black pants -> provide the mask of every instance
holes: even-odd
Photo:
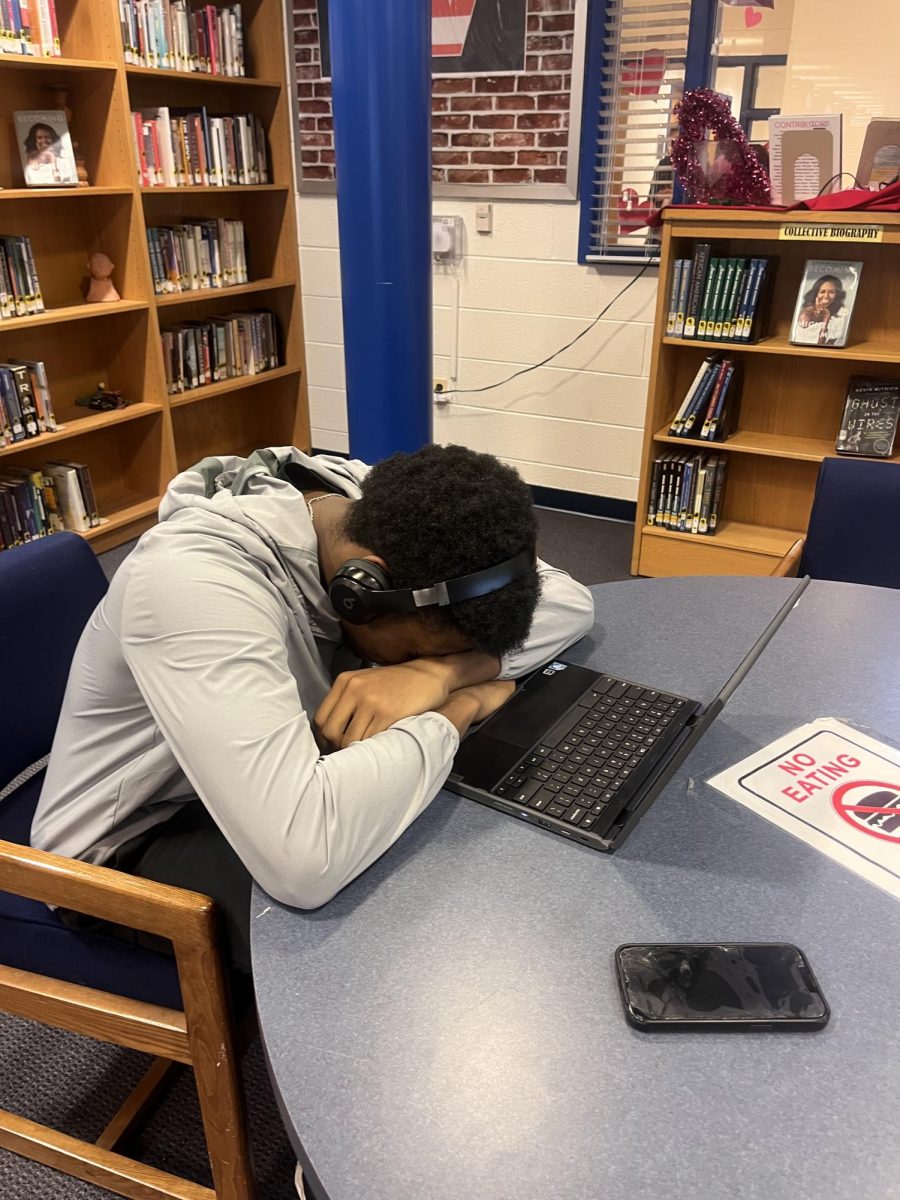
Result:
[[[225,960],[234,972],[248,977],[251,969],[249,927],[252,878],[217,826],[200,800],[187,803],[163,823],[125,843],[107,865],[136,876],[206,894],[217,903],[225,940]],[[78,930],[113,933],[142,946],[171,953],[171,945],[168,941],[67,910],[60,909],[59,914],[65,923]]]

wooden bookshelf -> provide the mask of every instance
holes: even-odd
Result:
[[[47,312],[0,322],[0,357],[39,358],[45,362],[59,430],[0,450],[0,466],[39,464],[56,457],[88,464],[104,523],[84,534],[99,551],[131,539],[154,522],[160,499],[171,476],[207,455],[240,454],[264,445],[291,444],[309,450],[310,441],[300,289],[284,17],[281,0],[244,0],[243,9],[248,76],[239,78],[136,67],[123,61],[117,0],[56,0],[63,57],[39,59],[0,54],[0,231],[30,237]],[[134,159],[130,111],[160,105],[205,106],[212,112],[253,112],[267,131],[270,183],[258,186],[141,188]],[[264,374],[233,379],[175,396],[167,396],[159,327],[262,306],[277,313],[283,365]],[[236,287],[154,296],[146,237],[146,226],[210,216],[244,221],[250,281]],[[52,87],[66,86],[72,134],[85,158],[91,187],[25,188],[11,115],[16,109],[53,109]],[[112,278],[122,298],[118,304],[85,305],[82,290],[88,256],[101,249],[116,263]],[[99,414],[75,405],[76,398],[94,390],[100,380],[126,394],[128,407]]]
[[[726,208],[708,211],[672,208],[664,214],[659,287],[631,571],[644,576],[696,574],[769,574],[807,527],[819,465],[834,449],[850,375],[900,377],[900,214],[752,212]],[[778,257],[773,306],[766,338],[754,344],[674,338],[664,335],[675,260],[691,257],[697,241],[710,241],[714,257]],[[659,453],[675,446],[727,454],[728,470],[723,509],[715,535],[682,534],[646,524],[652,463]],[[850,344],[843,348],[791,346],[788,333],[806,260],[815,258],[860,261],[865,265],[850,328]],[[717,348],[743,359],[744,372],[739,427],[727,441],[717,443],[668,436],[671,422],[704,357]],[[881,243],[779,239],[782,224],[876,226],[884,229]]]

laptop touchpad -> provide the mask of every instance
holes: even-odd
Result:
[[[453,768],[453,776],[473,787],[489,791],[510,772],[523,753],[523,748],[496,739],[482,732],[464,740],[457,753]]]

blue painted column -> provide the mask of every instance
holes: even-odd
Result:
[[[329,18],[350,455],[372,463],[398,450],[413,451],[432,441],[431,145],[430,130],[431,0],[329,0]]]

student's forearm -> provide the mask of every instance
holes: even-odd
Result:
[[[498,657],[478,651],[468,651],[445,656],[415,660],[418,665],[433,672],[442,679],[449,694],[462,688],[489,681],[496,678],[500,669],[500,661]]]

